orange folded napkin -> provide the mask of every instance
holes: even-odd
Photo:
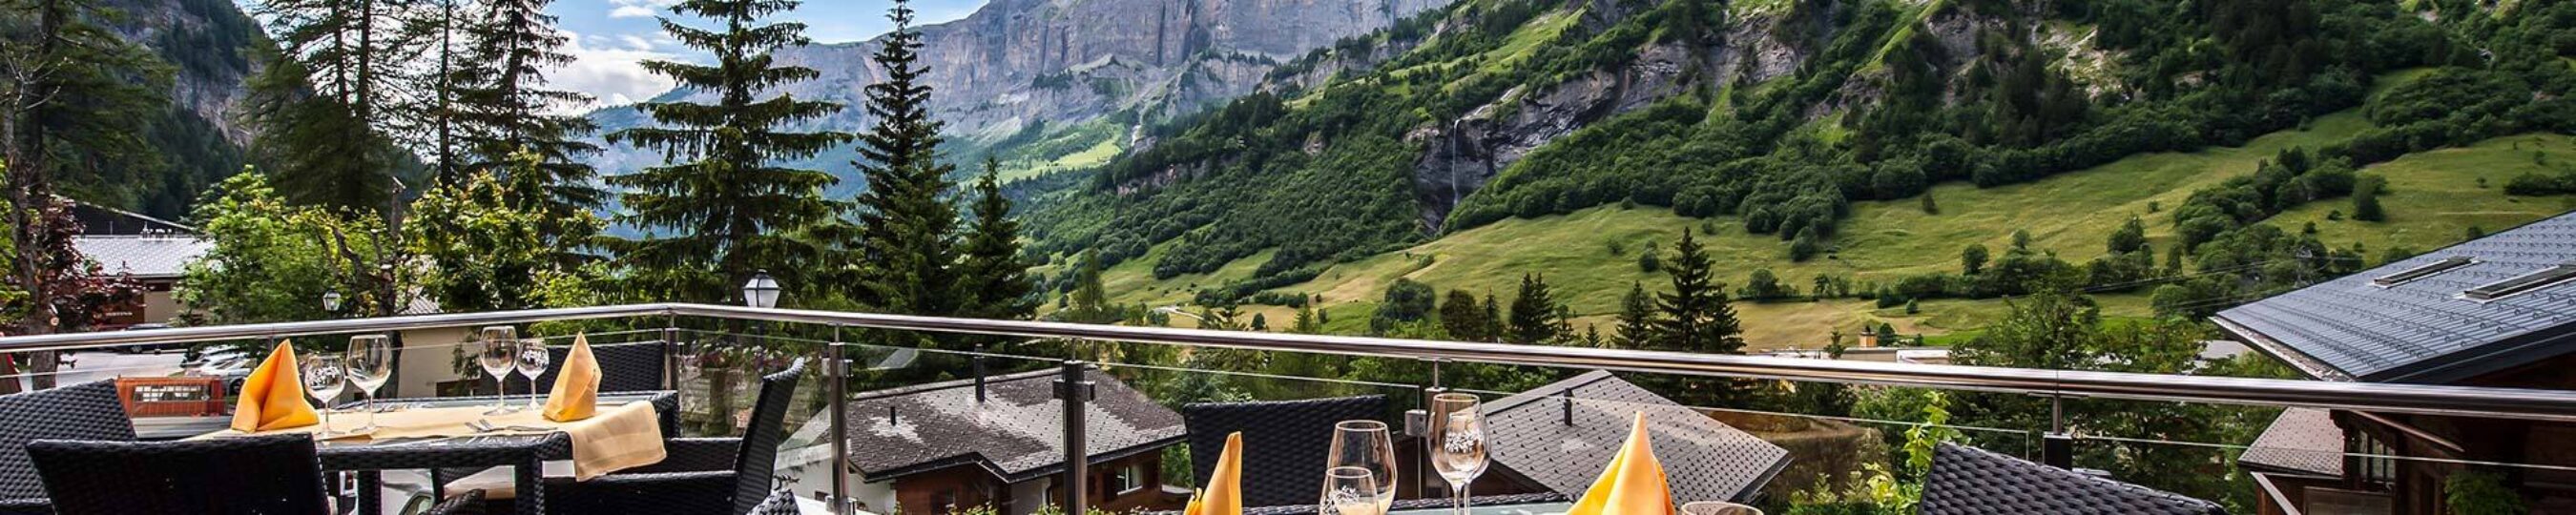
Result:
[[[548,399],[543,409],[543,415],[546,419],[559,422],[582,420],[595,414],[601,375],[600,368],[586,339],[586,335],[577,335],[572,348],[562,364]]]
[[[1663,469],[1650,448],[1650,440],[1644,413],[1636,414],[1631,435],[1606,468],[1604,473],[1569,511],[1566,515],[1671,515],[1676,513]]]
[[[248,376],[241,390],[230,428],[245,433],[315,425],[319,422],[318,415],[304,394],[296,357],[290,343],[281,341],[267,358]]]
[[[1240,491],[1241,467],[1241,432],[1236,432],[1229,435],[1224,449],[1219,458],[1211,476],[1205,484],[1206,488],[1193,495],[1186,505],[1184,515],[1242,515],[1243,503]]]

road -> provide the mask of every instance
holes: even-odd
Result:
[[[124,354],[100,351],[84,351],[65,354],[64,360],[75,364],[57,373],[57,384],[66,385],[117,377],[152,377],[167,376],[180,371],[184,353],[175,351],[158,353],[136,354]]]

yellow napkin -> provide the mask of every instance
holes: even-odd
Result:
[[[1211,476],[1205,484],[1207,488],[1196,493],[1186,505],[1184,515],[1242,515],[1243,503],[1240,492],[1241,464],[1241,432],[1236,432],[1229,435],[1224,449],[1219,458]]]
[[[248,377],[241,390],[230,427],[236,431],[253,432],[314,425],[318,423],[318,415],[303,393],[297,361],[290,342],[280,342],[271,353]]]
[[[566,422],[585,419],[595,414],[601,373],[592,351],[586,340],[586,335],[578,335],[559,372],[542,413],[546,419],[559,422]]]
[[[1607,466],[1604,473],[1569,511],[1566,515],[1671,515],[1676,513],[1663,469],[1652,452],[1644,413],[1636,414],[1631,434],[1620,451]]]

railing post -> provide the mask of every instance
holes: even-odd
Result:
[[[842,326],[834,324],[832,342],[825,349],[829,399],[828,404],[832,447],[831,498],[827,504],[833,515],[849,515],[854,504],[847,491],[849,482],[849,456],[847,398],[846,388],[849,377],[849,362],[846,357],[842,340]]]
[[[665,384],[668,389],[678,391],[681,385],[680,372],[682,357],[685,351],[678,339],[678,329],[676,325],[676,317],[672,315],[665,315],[665,325],[661,330],[665,353],[664,357],[665,365]]]
[[[1060,483],[1065,496],[1064,514],[1069,515],[1086,515],[1088,511],[1087,487],[1088,479],[1087,426],[1087,406],[1094,396],[1094,383],[1087,379],[1088,364],[1078,360],[1067,360],[1061,366],[1062,377],[1056,382],[1056,397],[1060,399],[1063,412],[1063,436],[1065,451],[1065,469]]]
[[[1430,425],[1430,415],[1427,409],[1432,398],[1448,390],[1437,385],[1421,389],[1418,408],[1407,410],[1404,419],[1404,433],[1407,438],[1427,438]],[[1434,474],[1414,474],[1416,481],[1412,483],[1414,498],[1428,498],[1430,489],[1434,487],[1433,480]],[[1415,470],[1424,471],[1433,470],[1428,452],[1416,453]],[[1437,362],[1433,363],[1436,371]]]

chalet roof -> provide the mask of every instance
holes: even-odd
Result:
[[[1604,372],[1595,371],[1488,403],[1484,408],[1491,441],[1490,457],[1495,463],[1569,498],[1579,497],[1605,469],[1631,431],[1633,414],[1645,413],[1654,452],[1666,468],[1670,487],[1677,500],[1748,500],[1790,462],[1787,450]],[[1572,424],[1566,424],[1570,391]]]
[[[2239,458],[2240,465],[2283,472],[2314,474],[2341,478],[2343,469],[2344,433],[2332,418],[2330,410],[2310,408],[2291,408],[2285,410],[2249,447]]]
[[[851,464],[870,483],[962,465],[975,465],[1010,483],[1061,471],[1064,464],[1061,403],[1053,397],[1056,370],[987,377],[985,400],[978,402],[973,378],[855,394],[847,405]],[[1094,463],[1152,451],[1181,442],[1185,431],[1181,416],[1103,372],[1094,369],[1087,376],[1096,383],[1096,399],[1088,404],[1087,451]]]
[[[2042,513],[2068,515],[2222,515],[2226,512],[2215,503],[2036,463],[1965,446],[1943,443],[1937,448],[1931,472],[1927,476],[1917,515],[2013,515]]]
[[[2220,312],[2214,320],[2236,337],[2320,379],[2380,382],[2449,383],[2576,351],[2576,286],[2576,282],[2536,275],[2576,262],[2576,213],[2561,215]],[[2528,289],[2492,296],[2480,290],[2524,278]]]
[[[187,263],[200,257],[213,245],[190,235],[172,235],[114,236],[75,236],[72,245],[83,255],[100,264],[102,272],[110,274],[129,273],[139,279],[174,279],[183,274]]]

